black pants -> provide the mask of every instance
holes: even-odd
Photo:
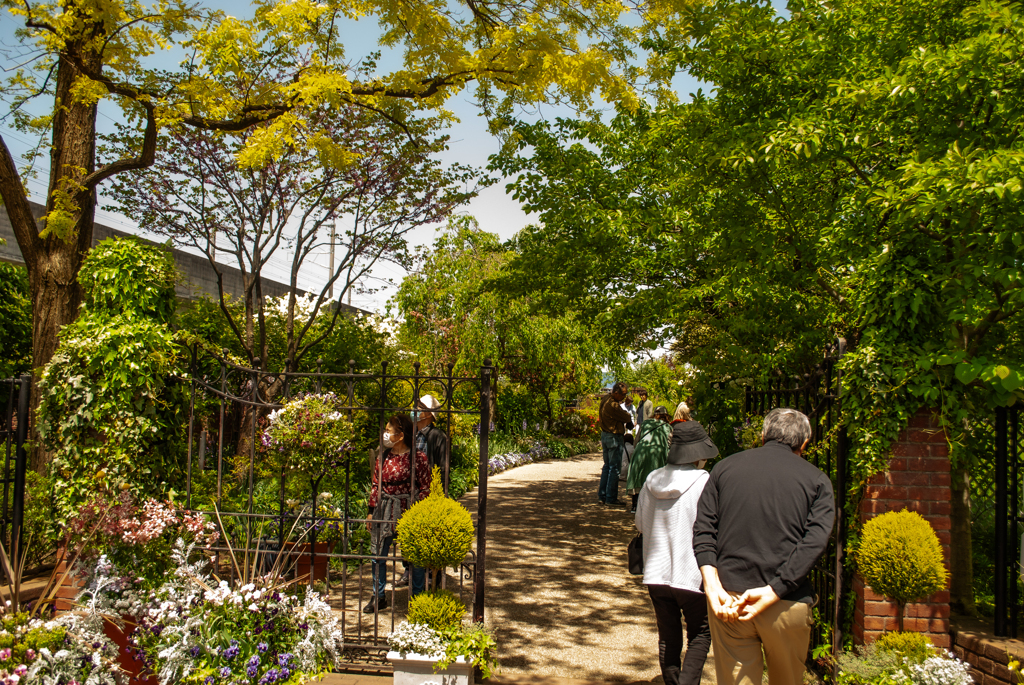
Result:
[[[711,644],[706,595],[702,593],[677,589],[664,585],[649,585],[648,589],[652,600],[659,632],[659,661],[664,681],[668,685],[699,685],[703,669]],[[687,647],[684,660],[682,658],[684,619],[687,638]]]

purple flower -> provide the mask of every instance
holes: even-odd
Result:
[[[268,650],[268,646],[266,642],[262,642],[257,645],[257,648],[260,653],[264,653]]]
[[[220,678],[229,678],[232,674],[231,668],[226,666],[221,669],[220,674]]]
[[[289,666],[292,659],[293,659],[293,655],[290,653],[284,653],[279,656],[278,661],[279,665],[283,667]]]
[[[213,676],[209,676],[204,680],[205,685],[212,685],[214,682],[214,678]]]
[[[235,644],[233,644],[225,649],[222,655],[226,660],[230,661],[237,657],[240,651],[239,647]]]
[[[278,673],[277,669],[271,668],[259,681],[260,685],[266,685],[275,682],[278,678]]]
[[[291,672],[289,668],[282,668],[280,672],[280,678],[283,680],[287,679],[290,676]]]
[[[249,678],[255,678],[257,675],[259,670],[258,665],[251,665],[246,669],[246,673]]]
[[[202,650],[202,646],[196,645],[190,649],[190,654],[192,658],[198,657]]]
[[[248,667],[257,667],[260,663],[260,659],[258,655],[253,655],[248,662]]]

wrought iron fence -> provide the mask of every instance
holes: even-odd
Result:
[[[1021,491],[1020,473],[1021,465],[1021,427],[1020,407],[996,408],[994,431],[994,456],[992,474],[994,493],[994,631],[997,637],[1016,637],[1020,604],[1019,582],[1021,577],[1021,566],[1019,558],[1024,530],[1024,496]]]
[[[834,657],[840,653],[848,621],[844,611],[844,543],[847,532],[847,518],[845,510],[848,448],[847,436],[841,420],[841,378],[837,363],[845,351],[845,341],[841,340],[826,352],[823,361],[810,373],[797,376],[778,374],[761,388],[745,387],[745,411],[748,416],[764,416],[773,408],[786,407],[798,409],[808,416],[812,429],[811,443],[803,455],[831,478],[837,504],[837,518],[827,549],[811,572],[811,580],[817,594],[816,623],[823,630],[815,630],[811,637],[811,650],[831,643]]]
[[[368,475],[369,455],[351,452],[329,473],[328,481],[345,491],[338,515],[321,515],[315,506],[297,511],[286,500],[289,486],[297,476],[283,471],[270,473],[271,456],[261,451],[258,438],[271,411],[281,408],[289,399],[308,392],[335,393],[338,411],[347,415],[360,434],[356,437],[383,450],[381,435],[389,415],[411,411],[414,425],[418,417],[415,400],[428,392],[441,404],[432,414],[449,437],[447,450],[433,459],[442,467],[445,493],[449,493],[454,428],[465,430],[468,416],[479,436],[479,453],[474,457],[478,480],[475,512],[476,542],[454,579],[442,573],[440,578],[428,577],[428,584],[454,589],[472,608],[473,621],[482,621],[485,601],[487,486],[487,459],[494,371],[488,360],[475,377],[456,377],[450,364],[444,376],[421,375],[419,363],[413,365],[413,374],[394,374],[385,361],[378,373],[359,373],[351,361],[348,373],[274,373],[245,368],[194,347],[192,354],[186,460],[187,478],[186,507],[230,521],[232,544],[207,548],[220,555],[261,555],[265,559],[291,554],[297,575],[308,575],[309,584],[323,582],[332,607],[340,613],[346,653],[352,662],[384,661],[387,634],[395,627],[404,593],[396,588],[401,558],[394,544],[388,556],[378,556],[368,546],[370,519],[362,497],[366,489],[356,481]],[[373,595],[373,561],[386,561],[390,580],[388,609],[362,610]],[[321,527],[340,530],[339,540],[330,546],[317,542]],[[316,503],[324,485],[323,476],[309,479],[309,501]],[[305,538],[295,532],[309,530]],[[271,497],[267,486],[277,488]]]
[[[24,511],[27,456],[25,445],[28,436],[31,380],[30,375],[23,375],[17,378],[0,379],[0,442],[3,446],[4,458],[2,480],[3,485],[2,506],[0,513],[0,539],[9,553],[17,553],[21,546]]]

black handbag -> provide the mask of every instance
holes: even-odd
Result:
[[[627,547],[628,565],[629,573],[633,575],[643,575],[644,571],[643,544],[643,537],[642,533],[638,533],[629,543]]]

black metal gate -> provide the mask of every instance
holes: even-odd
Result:
[[[352,360],[347,373],[274,373],[248,369],[194,347],[192,354],[187,452],[187,508],[233,521],[238,534],[231,550],[224,546],[209,547],[210,551],[239,555],[294,554],[298,541],[291,536],[297,522],[312,530],[302,548],[300,562],[309,573],[309,583],[313,586],[318,566],[329,562],[323,582],[332,608],[340,613],[346,654],[352,663],[383,663],[387,650],[387,636],[400,618],[395,609],[402,592],[396,590],[401,560],[393,544],[389,557],[377,557],[367,547],[369,517],[352,495],[359,486],[351,479],[367,456],[352,452],[335,468],[336,479],[344,469],[344,499],[338,516],[322,516],[313,508],[306,515],[285,504],[285,483],[290,476],[284,472],[262,480],[257,474],[266,472],[257,442],[266,416],[300,394],[333,392],[338,400],[337,410],[375,426],[377,446],[389,414],[415,411],[415,399],[430,392],[441,404],[434,414],[449,437],[457,416],[469,416],[478,420],[477,491],[475,519],[477,541],[453,580],[442,574],[441,586],[456,591],[471,608],[474,622],[483,621],[485,596],[487,461],[494,369],[487,360],[476,377],[455,377],[449,364],[446,376],[421,375],[419,362],[413,365],[413,374],[393,374],[385,361],[379,373],[358,373]],[[391,581],[389,609],[364,613],[363,606],[372,596],[372,562],[386,560]],[[339,543],[329,550],[316,543],[320,525],[335,525],[342,531]],[[277,521],[274,539],[260,539],[251,532],[262,522]],[[264,485],[279,478],[274,505],[268,509]],[[452,454],[450,448],[443,456],[444,489],[447,495]],[[311,481],[313,503],[318,502],[320,480]]]
[[[27,461],[25,445],[28,436],[31,382],[30,375],[23,375],[17,378],[0,379],[0,443],[3,447],[3,469],[2,476],[3,490],[0,514],[0,538],[9,554],[20,553],[24,507]]]
[[[841,340],[827,351],[823,360],[813,372],[802,376],[787,376],[779,373],[761,389],[745,387],[745,410],[748,416],[764,416],[773,408],[786,407],[798,409],[808,416],[812,429],[811,443],[803,455],[831,478],[836,501],[837,521],[825,552],[811,573],[811,579],[819,600],[815,609],[816,627],[811,636],[811,650],[825,644],[831,644],[834,659],[841,652],[844,632],[846,628],[843,608],[844,544],[847,528],[845,507],[848,445],[846,432],[841,419],[841,378],[837,364],[845,350],[845,341]]]
[[[1022,568],[1019,560],[1021,536],[1024,531],[1024,496],[1021,491],[1020,472],[1022,455],[1020,448],[1021,429],[1020,406],[996,408],[995,425],[995,447],[993,476],[995,493],[994,542],[994,632],[997,637],[1016,637],[1020,604],[1019,582]]]

